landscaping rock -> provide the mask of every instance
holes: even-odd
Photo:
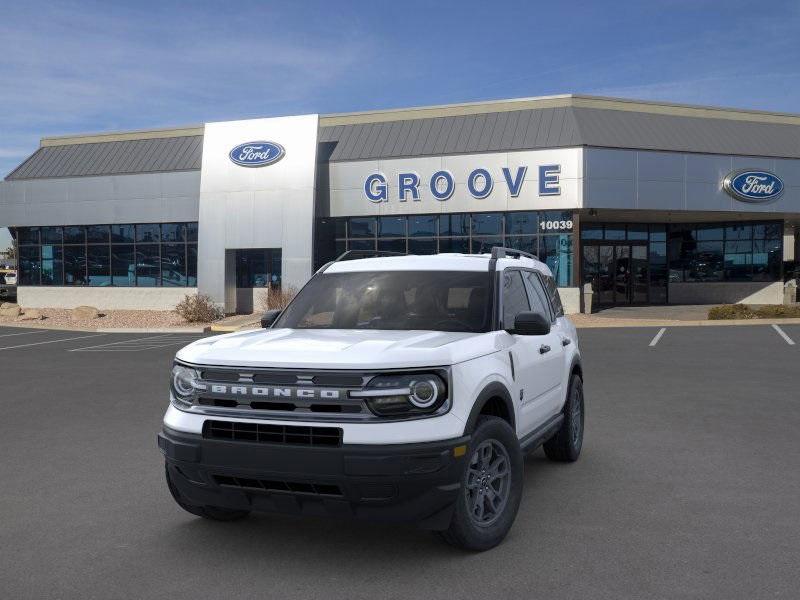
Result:
[[[16,321],[26,321],[41,320],[44,318],[42,314],[39,310],[33,309],[27,309],[24,313],[17,317]]]
[[[0,304],[0,309],[11,308],[18,307],[18,304],[9,302],[3,302],[1,303]]]
[[[18,305],[14,305],[9,307],[4,308],[0,308],[0,317],[18,317],[22,311]]]
[[[100,314],[98,309],[94,307],[88,306],[80,306],[72,309],[72,318],[78,320],[86,320],[95,319],[99,318]]]

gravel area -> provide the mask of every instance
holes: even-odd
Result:
[[[115,310],[100,310],[100,318],[79,320],[74,318],[71,310],[65,309],[42,308],[29,310],[37,310],[44,318],[37,320],[24,320],[19,318],[0,316],[0,325],[21,325],[27,327],[62,328],[67,329],[84,329],[89,330],[115,328],[150,329],[198,327],[206,327],[210,323],[188,323],[174,311]]]

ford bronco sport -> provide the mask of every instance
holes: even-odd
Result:
[[[166,459],[166,482],[177,504],[192,514],[215,520],[236,520],[254,511],[350,517],[412,523],[440,532],[446,541],[465,549],[484,550],[499,544],[512,526],[523,494],[523,455],[543,445],[546,456],[555,461],[576,461],[581,451],[584,421],[582,371],[575,327],[565,317],[550,269],[530,255],[497,247],[488,255],[383,256],[335,261],[321,268],[283,311],[268,311],[261,323],[266,330],[245,331],[198,340],[178,351],[172,371],[170,401],[157,442]]]

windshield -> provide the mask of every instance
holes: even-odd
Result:
[[[384,271],[323,274],[314,276],[287,308],[275,324],[275,328],[325,329],[429,330],[463,332],[486,332],[490,327],[489,292],[490,277],[488,272],[456,271]]]

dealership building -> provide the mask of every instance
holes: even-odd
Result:
[[[794,267],[800,222],[800,115],[572,95],[329,115],[307,115],[211,123],[195,127],[43,138],[40,147],[0,183],[0,226],[10,227],[19,255],[18,302],[27,307],[71,307],[88,304],[101,308],[169,309],[188,293],[205,293],[231,313],[253,311],[264,286],[301,286],[320,266],[348,250],[374,250],[406,253],[485,252],[498,244],[531,252],[551,266],[569,312],[580,311],[582,285],[592,283],[595,305],[646,304],[783,303],[783,282]]]

